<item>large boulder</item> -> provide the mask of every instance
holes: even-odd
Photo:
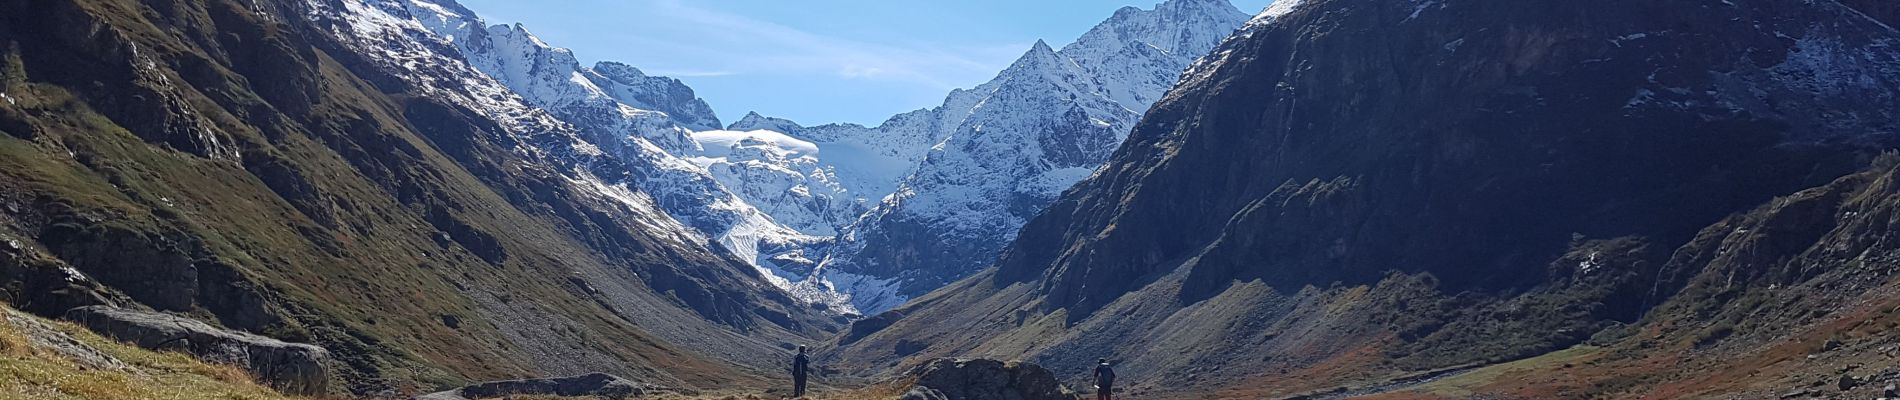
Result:
[[[323,395],[328,393],[330,353],[324,348],[307,344],[290,343],[249,333],[221,329],[196,320],[166,314],[131,310],[106,306],[88,306],[69,310],[64,317],[103,336],[131,343],[143,348],[186,352],[206,361],[239,366],[278,391],[298,395]]]
[[[1021,362],[1006,362],[984,359],[937,359],[921,367],[914,373],[917,379],[915,386],[903,396],[903,400],[1072,400],[1077,398],[1074,393],[1061,385],[1051,372],[1034,364]]]
[[[660,394],[672,394],[695,395],[692,391],[662,387],[650,384],[636,382],[608,374],[593,373],[585,375],[561,378],[549,378],[486,382],[467,386],[457,389],[418,396],[414,400],[461,400],[499,398],[511,398],[515,396],[527,396],[594,397],[620,399]]]

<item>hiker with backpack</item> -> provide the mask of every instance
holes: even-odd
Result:
[[[800,345],[797,349],[798,352],[792,360],[792,366],[791,370],[794,383],[793,398],[799,398],[803,397],[805,393],[809,367],[809,359],[806,353],[806,346]]]

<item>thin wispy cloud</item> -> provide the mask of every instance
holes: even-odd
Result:
[[[652,75],[681,78],[706,77],[721,77],[738,75],[738,73],[730,71],[687,70],[658,69],[642,71],[648,74]]]
[[[840,78],[895,81],[927,85],[944,89],[973,84],[964,77],[995,71],[998,56],[1008,57],[1027,48],[1028,44],[1009,44],[1010,50],[999,50],[1004,46],[955,47],[913,43],[899,44],[874,43],[818,34],[772,22],[700,7],[681,0],[652,0],[648,11],[658,17],[701,30],[694,35],[705,40],[695,44],[694,49],[682,49],[675,45],[656,43],[650,45],[671,47],[671,51],[688,51],[711,57],[695,57],[699,59],[718,59],[726,75],[760,73],[789,74],[826,73]],[[718,53],[720,49],[745,48],[753,51],[741,53]]]

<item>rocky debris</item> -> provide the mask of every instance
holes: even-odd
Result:
[[[269,386],[284,393],[300,395],[322,395],[328,393],[330,353],[324,348],[307,344],[290,343],[258,335],[221,329],[196,320],[160,313],[138,311],[105,306],[89,306],[69,310],[64,317],[103,336],[131,343],[146,349],[184,351],[208,362],[232,364],[243,368]]]
[[[605,373],[593,373],[574,377],[533,379],[486,382],[467,386],[457,389],[418,396],[414,400],[466,400],[492,398],[507,398],[524,395],[560,396],[565,397],[590,396],[617,399],[662,394],[697,395],[694,391],[664,387],[632,381]]]
[[[906,400],[1067,400],[1078,398],[1074,393],[1061,385],[1051,372],[1034,364],[1016,361],[1010,362],[982,359],[937,359],[919,368],[911,374],[917,377],[916,385],[900,398]]]
[[[1809,398],[1818,395],[1818,391],[1811,389],[1797,389],[1783,394],[1779,397],[1782,399],[1798,399]]]

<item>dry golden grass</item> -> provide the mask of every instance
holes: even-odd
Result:
[[[203,399],[248,400],[294,399],[257,384],[241,369],[231,366],[207,364],[184,354],[154,352],[103,338],[73,324],[47,321],[49,325],[83,343],[132,366],[131,370],[105,370],[88,368],[54,351],[33,348],[26,336],[9,321],[0,323],[0,400],[52,400],[56,399],[117,400]],[[6,318],[8,310],[0,309],[0,318]]]
[[[30,345],[26,338],[11,327],[10,323],[4,323],[4,315],[0,315],[0,356],[13,357],[22,357],[30,355],[31,349]]]

